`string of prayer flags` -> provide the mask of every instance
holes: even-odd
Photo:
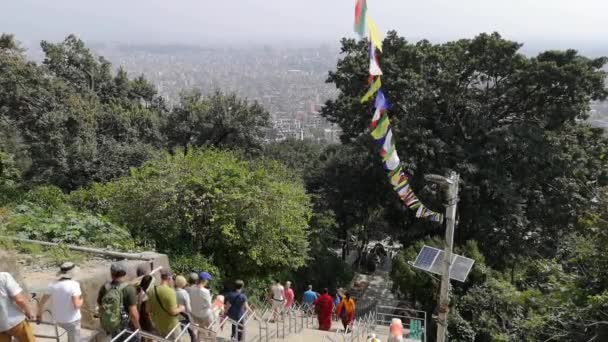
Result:
[[[371,84],[370,88],[366,93],[361,99],[361,103],[365,103],[366,102],[380,89],[381,85],[381,78],[377,77],[373,83]]]
[[[365,21],[367,14],[367,0],[356,0],[355,11],[354,29],[362,38],[365,34]]]
[[[443,214],[432,211],[422,204],[414,192],[407,176],[404,171],[397,151],[388,113],[389,104],[382,90],[381,78],[383,74],[376,53],[376,49],[382,53],[382,42],[375,23],[367,14],[367,0],[356,0],[354,29],[362,38],[365,34],[366,20],[369,31],[369,79],[370,87],[361,99],[361,103],[368,102],[375,94],[374,111],[370,124],[370,133],[378,145],[379,153],[391,184],[401,200],[409,209],[414,210],[417,218],[424,218],[434,222],[443,222]]]
[[[369,31],[370,40],[373,47],[377,48],[381,53],[382,51],[382,42],[379,35],[378,30],[374,22],[370,16],[367,16],[367,20]]]
[[[435,212],[429,209],[420,202],[410,185],[409,180],[401,165],[401,161],[397,152],[393,134],[390,123],[390,119],[387,112],[388,103],[381,88],[376,91],[376,98],[374,104],[376,108],[372,120],[370,124],[371,134],[379,146],[379,153],[382,158],[385,170],[388,171],[388,176],[391,184],[399,197],[408,208],[416,211],[416,217],[428,219],[434,222],[443,222],[443,215]]]

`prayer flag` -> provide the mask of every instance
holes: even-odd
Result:
[[[369,30],[370,40],[372,44],[372,46],[376,48],[380,51],[382,52],[382,42],[379,35],[378,30],[374,22],[370,16],[367,16],[367,21]]]
[[[386,169],[390,171],[392,171],[396,169],[400,164],[400,160],[395,150],[390,156],[386,159],[385,166]]]
[[[367,92],[361,99],[361,103],[365,103],[366,102],[380,89],[381,85],[381,78],[379,77],[377,77],[375,81],[371,84],[370,88]]]
[[[374,47],[372,43],[370,43],[369,46],[369,60],[370,58],[369,74],[373,76],[378,76],[382,75],[382,71],[378,63],[377,59],[375,55],[375,51]]]
[[[375,128],[371,133],[372,137],[376,140],[379,140],[386,136],[387,133],[390,127],[390,121],[386,112],[379,121],[377,126]]]
[[[386,110],[388,110],[390,105],[389,104],[384,95],[382,89],[379,89],[376,95],[374,106],[376,108],[380,108]]]
[[[378,120],[383,116],[381,115],[385,112],[384,109],[377,107],[372,118],[372,120],[370,123],[370,129],[374,130],[373,129],[377,126]]]
[[[366,0],[356,0],[355,11],[354,29],[360,36],[364,36],[365,30],[365,21],[367,10],[367,5]]]
[[[382,89],[379,89],[376,94],[375,102],[374,107],[376,108],[374,114],[370,123],[370,129],[374,129],[384,113],[388,108],[389,104],[384,95],[382,91]]]
[[[402,184],[408,183],[408,179],[404,172],[402,170],[401,165],[390,177],[390,183],[395,187],[399,186]]]
[[[393,139],[393,134],[391,129],[389,129],[386,136],[384,140],[384,142],[380,151],[380,155],[386,160],[387,157],[394,151],[395,151],[395,145]]]

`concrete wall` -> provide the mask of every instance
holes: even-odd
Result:
[[[18,263],[16,255],[14,253],[7,251],[0,251],[0,272],[6,272],[10,273],[25,290],[27,285],[23,282],[20,271],[20,266]]]

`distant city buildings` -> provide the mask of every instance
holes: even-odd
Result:
[[[319,113],[325,101],[336,96],[337,92],[334,86],[325,82],[328,71],[334,69],[338,56],[338,50],[329,47],[292,49],[285,49],[262,47],[241,48],[160,46],[137,46],[104,44],[93,48],[95,52],[106,57],[117,66],[123,66],[133,77],[142,74],[156,85],[159,93],[166,98],[169,105],[179,104],[179,95],[181,91],[197,87],[204,93],[209,93],[217,89],[227,92],[234,92],[250,101],[257,101],[271,114],[272,124],[267,131],[265,141],[274,141],[288,139],[310,139],[320,142],[337,143],[341,132],[339,127],[326,121]]]

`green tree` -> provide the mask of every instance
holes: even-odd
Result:
[[[170,146],[186,149],[189,145],[197,147],[202,146],[210,147],[233,148],[249,151],[259,150],[263,136],[263,129],[269,125],[269,114],[258,102],[250,103],[237,97],[235,93],[225,94],[217,91],[208,96],[203,96],[199,90],[192,90],[181,94],[180,103],[170,114],[167,127]]]
[[[607,182],[605,152],[608,145],[601,131],[587,127],[579,121],[588,114],[590,100],[605,99],[603,59],[590,59],[580,56],[573,50],[544,52],[531,59],[518,52],[520,44],[503,39],[497,34],[482,34],[476,37],[437,45],[424,41],[412,44],[391,31],[384,41],[381,62],[384,71],[383,90],[392,104],[389,112],[398,150],[413,179],[414,187],[431,207],[441,209],[441,201],[427,195],[421,176],[427,173],[445,174],[449,169],[459,172],[463,183],[460,192],[458,242],[476,239],[489,263],[501,268],[511,265],[515,258],[508,255],[539,253],[547,257],[555,256],[563,237],[575,229],[578,215],[589,207],[598,187]],[[351,143],[365,137],[372,110],[371,105],[362,105],[359,100],[367,89],[367,43],[346,39],[342,41],[342,57],[335,72],[330,72],[328,82],[334,83],[340,92],[338,98],[327,102],[322,114],[332,122],[338,123],[344,132],[343,142]],[[380,159],[375,157],[376,168],[380,168]],[[369,112],[369,116],[351,114]],[[368,153],[375,153],[376,148],[370,148]]]
[[[186,154],[164,155],[149,162],[126,177],[104,185],[96,184],[90,189],[72,193],[73,202],[107,216],[114,222],[129,228],[134,237],[172,255],[189,255],[200,253],[209,259],[228,276],[256,277],[287,269],[296,269],[304,265],[308,254],[308,224],[311,214],[310,203],[303,186],[290,172],[278,163],[269,161],[245,161],[236,153],[211,150],[201,150],[189,149]]]

